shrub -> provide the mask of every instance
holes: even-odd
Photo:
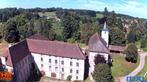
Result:
[[[99,64],[98,63],[95,67],[95,69],[93,73],[93,77],[95,81],[96,82],[112,82],[113,78],[111,73],[111,69],[109,65],[107,64],[103,64],[105,63],[101,64],[103,63]]]
[[[136,63],[137,62],[138,54],[137,48],[135,44],[131,43],[130,43],[127,48],[124,52],[126,54],[125,59],[129,62]]]
[[[143,39],[141,42],[141,48],[143,48],[147,47],[147,39]]]
[[[71,75],[68,75],[67,78],[68,81],[71,81],[72,77]]]

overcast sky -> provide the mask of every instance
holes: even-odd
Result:
[[[135,17],[146,18],[147,18],[147,0],[0,0],[0,8],[12,7],[23,8],[32,8],[39,7],[43,8],[58,7],[66,8],[81,9],[86,9],[99,11],[103,11],[106,6],[110,12],[111,11],[113,10],[117,13],[120,13],[130,15]]]

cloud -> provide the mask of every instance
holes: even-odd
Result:
[[[109,11],[113,11],[113,10],[117,13],[127,14],[132,16],[144,18],[147,18],[147,10],[146,12],[147,8],[147,4],[146,6],[143,2],[139,2],[139,0],[121,0],[117,1],[113,0],[112,1],[111,3],[110,0],[108,2],[100,0],[88,0],[88,3],[83,4],[81,7],[81,8],[94,10],[103,11],[105,7],[107,7]]]

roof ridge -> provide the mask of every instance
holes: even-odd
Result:
[[[82,50],[79,45],[80,44],[76,44],[76,45],[79,49],[81,52],[83,57],[85,58],[85,56]]]

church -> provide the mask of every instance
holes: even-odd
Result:
[[[101,31],[101,36],[97,33],[96,33],[90,37],[88,45],[89,49],[88,47],[88,52],[89,66],[90,64],[89,69],[89,74],[91,81],[92,79],[92,74],[94,70],[95,66],[95,62],[94,61],[96,56],[99,55],[105,58],[106,62],[107,63],[111,63],[112,62],[111,55],[109,54],[111,54],[108,48],[109,44],[109,31],[106,25],[106,23],[105,21],[103,29]]]
[[[88,47],[86,50],[88,51],[86,56],[86,54],[85,51],[80,48],[79,45],[75,44],[72,44],[60,41],[50,41],[43,37],[39,36],[31,36],[31,37],[24,40],[9,47],[6,53],[1,58],[3,64],[6,65],[7,69],[11,72],[14,73],[14,77],[15,77],[13,82],[26,82],[26,81],[29,77],[34,68],[35,71],[36,70],[37,73],[42,72],[43,72],[43,75],[53,78],[65,80],[70,76],[72,81],[77,80],[82,81],[84,80],[84,76],[85,68],[88,68],[89,70],[88,74],[89,74],[91,80],[92,78],[92,74],[94,70],[95,63],[94,60],[97,55],[100,55],[104,57],[106,61],[106,63],[108,63],[112,61],[111,56],[111,54],[108,47],[109,45],[109,31],[105,22],[102,31],[101,29],[101,34],[96,33],[92,35],[89,39]],[[85,67],[85,61],[87,57],[88,59],[89,67]]]

